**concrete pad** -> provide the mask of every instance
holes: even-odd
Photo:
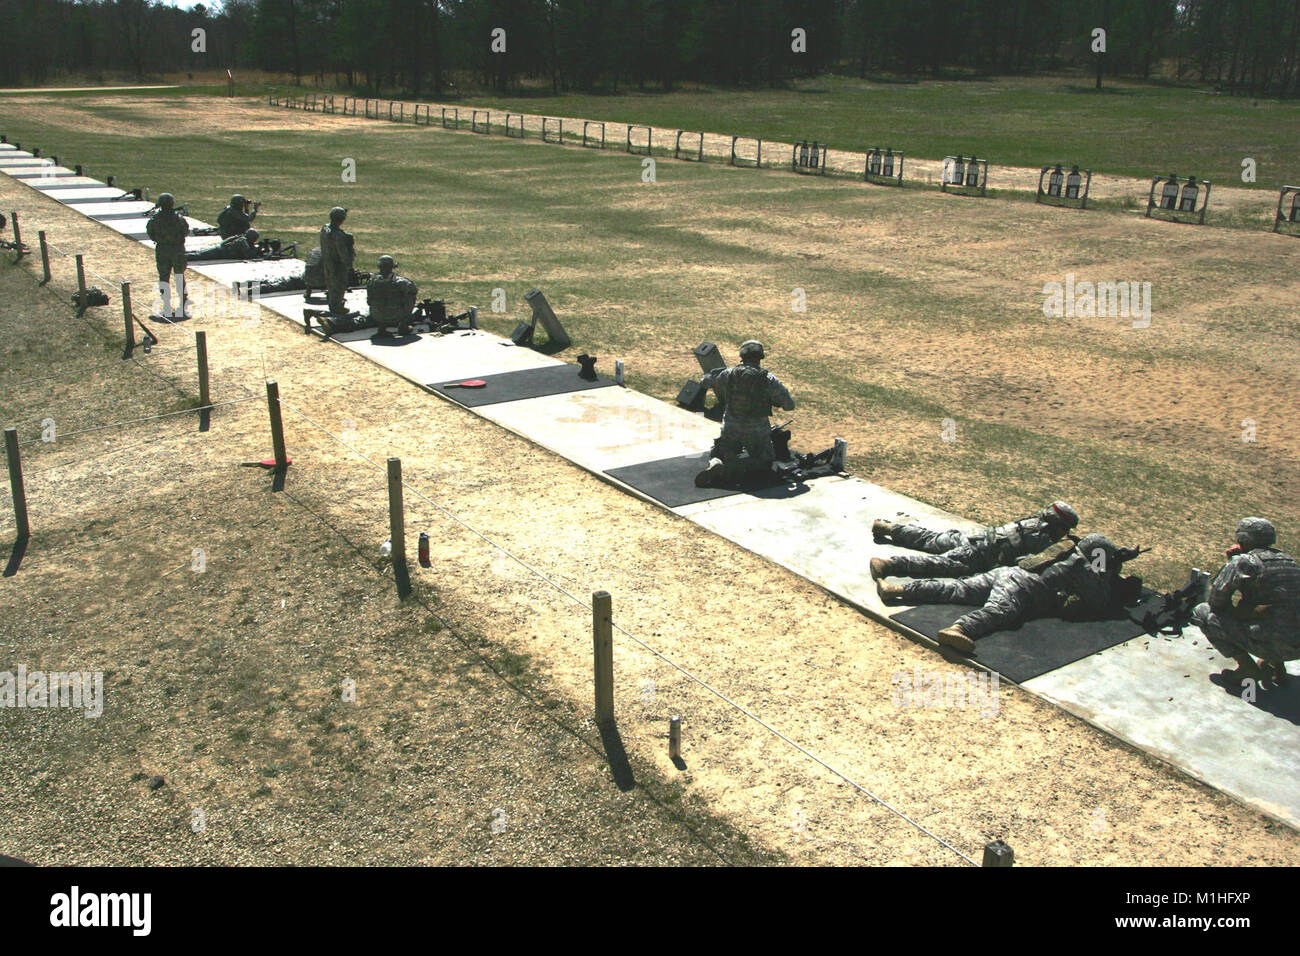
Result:
[[[283,259],[279,260],[238,262],[191,263],[190,268],[202,275],[228,287],[237,282],[243,282],[301,276],[305,269],[305,262],[297,259]],[[211,245],[214,237],[201,237]],[[104,224],[114,227],[115,223],[109,222]]]
[[[94,187],[89,186],[81,189],[65,189],[52,191],[48,194],[62,203],[69,204],[91,200],[106,200],[115,198],[126,194],[123,190],[108,186]]]
[[[418,384],[443,383],[545,366],[562,365],[561,361],[526,348],[519,348],[510,341],[483,331],[463,332],[447,335],[419,334],[418,340],[397,345],[372,343],[368,340],[351,344],[350,348]]]
[[[1,170],[12,178],[27,181],[36,179],[53,183],[61,183],[74,182],[86,185],[104,185],[101,181],[75,174],[75,170],[60,166],[42,166],[18,167],[8,166]]]
[[[623,387],[608,387],[480,407],[474,410],[481,416],[526,437],[596,473],[631,464],[708,450],[720,427],[689,412]]]
[[[104,216],[116,217],[124,215],[132,215],[141,217],[155,207],[152,202],[141,200],[124,200],[113,202],[90,201],[74,203],[74,207],[76,211],[93,218]]]
[[[139,216],[134,218],[122,219],[100,220],[101,224],[128,237],[138,238],[145,235],[149,220],[147,216]],[[191,228],[207,228],[207,224],[199,220],[185,217]],[[210,240],[217,237],[198,237]],[[151,203],[149,209],[153,208]]]
[[[1196,627],[1185,628],[1182,638],[1141,636],[1024,683],[1024,687],[1107,731],[1175,765],[1208,784],[1253,805],[1293,826],[1300,827],[1300,663],[1289,663],[1290,682],[1280,688],[1255,688],[1255,701],[1242,700],[1242,687],[1223,674],[1236,663],[1217,654]]]

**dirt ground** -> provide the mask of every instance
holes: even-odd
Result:
[[[68,714],[4,715],[0,791],[9,810],[3,852],[42,863],[215,862],[736,862],[954,864],[960,857],[835,777],[664,661],[685,668],[976,860],[985,841],[1006,839],[1022,864],[1280,865],[1300,861],[1298,834],[1010,686],[1001,687],[995,717],[971,707],[899,708],[894,691],[899,673],[967,674],[967,668],[907,641],[793,575],[607,485],[554,456],[264,312],[259,320],[219,315],[187,323],[208,330],[215,402],[259,395],[265,376],[280,382],[292,465],[283,492],[240,463],[269,453],[265,408],[255,401],[216,411],[211,432],[195,433],[193,418],[32,448],[30,492],[36,536],[18,574],[0,580],[3,659],[106,670],[106,729]],[[583,600],[600,588],[613,593],[615,622],[662,654],[658,658],[620,634],[615,643],[619,729],[638,788],[619,792],[590,719],[590,613],[556,585]],[[85,255],[93,271],[149,287],[150,252],[22,187],[0,179],[0,203]],[[399,605],[377,550],[387,533],[382,461],[393,454],[404,462],[410,535],[431,533],[434,570],[418,570],[415,595]],[[52,288],[36,289],[37,263],[0,266],[7,324],[28,330],[68,324],[72,269],[60,259]],[[670,764],[663,734],[671,714],[685,721],[685,771]],[[248,108],[241,116],[260,124],[340,122],[333,118]],[[346,712],[331,690],[355,674],[361,703]],[[48,392],[50,402],[97,401],[67,385]],[[211,568],[200,576],[187,570],[193,548],[206,546]],[[186,332],[165,328],[160,349],[188,345]],[[118,328],[116,305],[98,311],[108,336]],[[154,794],[144,783],[155,772],[170,782]],[[205,809],[206,830],[193,833],[193,809]]]

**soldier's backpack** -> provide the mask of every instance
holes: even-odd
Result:
[[[314,247],[307,256],[305,261],[304,280],[307,289],[322,289],[327,287],[323,266],[323,255],[319,247]]]

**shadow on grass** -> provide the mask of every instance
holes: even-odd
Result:
[[[2,577],[13,577],[19,569],[26,552],[30,539],[29,535],[24,535],[16,539]]]
[[[636,781],[615,721],[603,722],[599,727],[602,744],[617,786],[621,792],[628,792],[636,786]]]

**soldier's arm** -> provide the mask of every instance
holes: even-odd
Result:
[[[768,372],[768,387],[770,403],[787,411],[795,410],[795,401],[780,381],[772,374]]]
[[[1258,560],[1248,555],[1238,555],[1224,565],[1212,581],[1209,590],[1207,600],[1210,606],[1216,610],[1227,610],[1232,608],[1232,596],[1241,586],[1243,582],[1252,576],[1252,571],[1256,576],[1261,569]],[[1249,567],[1253,564],[1254,568]]]
[[[1025,556],[1018,561],[1018,565],[1023,569],[1035,573],[1039,573],[1044,569],[1059,560],[1073,550],[1074,542],[1067,537],[1050,545],[1038,553]]]

